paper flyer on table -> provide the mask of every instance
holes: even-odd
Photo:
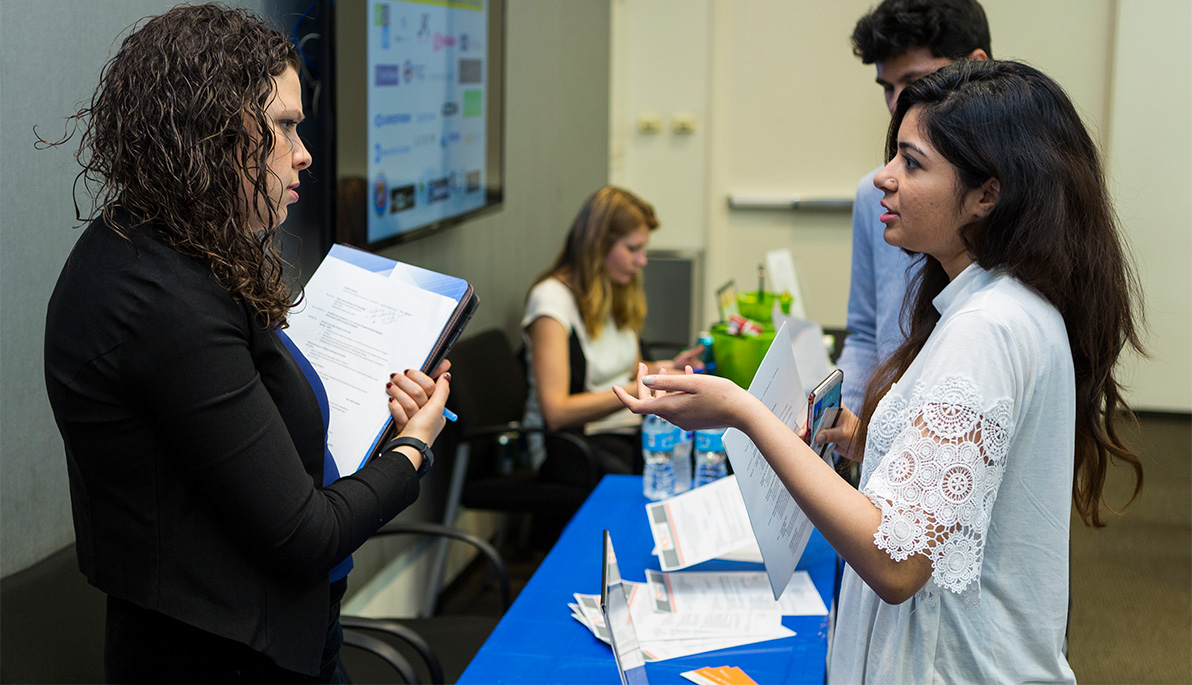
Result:
[[[725,666],[718,667],[706,667],[681,673],[681,676],[698,685],[758,685],[743,670],[737,667]]]
[[[390,373],[423,366],[458,303],[450,297],[407,283],[396,270],[381,274],[341,257],[357,252],[337,245],[314,273],[304,290],[305,300],[291,314],[286,332],[316,370],[327,392],[330,414],[327,444],[342,477],[355,472],[363,465],[390,419],[385,388]]]
[[[661,568],[665,571],[677,570],[732,553],[755,544],[744,502],[734,476],[728,476],[660,502],[653,502],[645,506]]]
[[[647,568],[646,574],[655,613],[715,613],[719,612],[772,613],[782,616],[809,615],[827,615],[827,608],[806,571],[795,571],[780,599],[774,600],[765,572],[744,571],[730,572],[684,572],[664,573]]]
[[[724,446],[733,468],[752,528],[763,558],[774,599],[780,598],[810,537],[813,526],[758,449],[744,433],[731,428],[724,434]],[[792,430],[792,439],[798,439],[795,434],[806,409],[806,400],[793,355],[789,327],[782,325],[750,384],[749,392],[756,397]]]

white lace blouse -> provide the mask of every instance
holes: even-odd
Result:
[[[897,561],[920,553],[932,560],[933,574],[923,589],[901,605],[885,604],[849,567],[844,572],[828,680],[847,683],[1075,682],[1062,650],[1067,615],[1069,528],[1073,466],[1075,401],[1073,362],[1062,317],[1047,301],[1014,278],[971,265],[933,301],[942,318],[919,355],[879,404],[870,425],[859,489],[883,512],[874,543]]]

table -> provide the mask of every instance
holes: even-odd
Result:
[[[571,616],[567,604],[574,601],[573,593],[599,594],[601,579],[602,530],[609,529],[623,578],[644,582],[646,568],[659,569],[645,513],[640,476],[605,476],[566,528],[560,538],[460,679],[460,683],[618,683],[612,651]],[[783,617],[783,624],[798,634],[793,637],[646,664],[651,683],[688,683],[679,673],[706,666],[738,665],[758,683],[813,683],[820,685],[824,682],[829,620],[827,616]],[[797,568],[807,572],[829,608],[836,583],[836,554],[818,532],[813,533]],[[761,564],[713,561],[686,570],[763,570]]]

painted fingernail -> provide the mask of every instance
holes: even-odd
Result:
[[[388,401],[391,403],[392,403],[396,402],[396,398],[390,397]]]
[[[391,382],[387,382],[386,387],[387,389],[392,387],[393,385],[393,383]]]
[[[444,378],[449,382],[450,382],[452,377],[450,373],[451,372],[447,372],[443,374]]]
[[[391,373],[389,376],[390,379],[392,379],[398,374],[394,373]]]
[[[642,382],[646,386],[653,386],[655,382],[655,376],[651,375],[643,377]]]

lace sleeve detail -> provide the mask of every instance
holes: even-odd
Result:
[[[985,404],[976,383],[965,375],[944,376],[929,390],[919,381],[907,403],[893,396],[888,406],[879,405],[871,424],[867,454],[882,455],[870,467],[869,479],[863,478],[863,491],[883,513],[875,539],[875,544],[897,562],[919,553],[932,560],[932,581],[941,588],[966,596],[966,604],[979,602],[979,579],[990,516],[1005,469],[1008,444],[1013,431],[1012,402],[1007,396]]]

